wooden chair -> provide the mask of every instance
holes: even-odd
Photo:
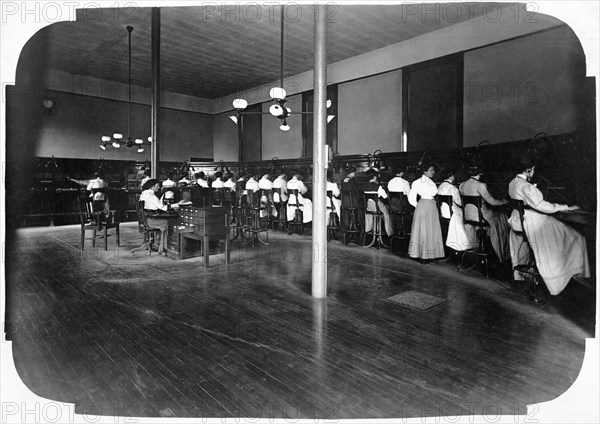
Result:
[[[348,216],[348,227],[344,228],[342,225],[343,239],[343,244],[346,245],[356,237],[361,237],[362,231],[358,229],[357,223],[360,222],[358,218],[358,213],[359,209],[358,204],[359,199],[356,199],[351,190],[345,190],[345,183],[341,182],[342,216]],[[347,242],[346,240],[349,235],[349,239]],[[359,244],[363,244],[362,240]]]
[[[138,229],[139,233],[142,233],[144,237],[143,242],[140,246],[131,250],[132,256],[137,250],[141,249],[144,245],[148,244],[148,255],[151,256],[152,250],[152,246],[155,242],[157,233],[161,233],[160,228],[152,227],[148,225],[146,213],[144,209],[144,201],[136,201],[136,210],[138,221]]]
[[[212,199],[211,198],[213,193],[213,189],[205,187],[192,187],[190,191],[191,193],[191,199],[193,206],[198,207],[211,207],[212,203]]]
[[[275,225],[281,231],[286,231],[287,221],[287,202],[283,201],[282,196],[282,188],[273,188],[273,192],[274,206],[277,211],[277,218],[273,219],[272,223],[274,229]],[[279,201],[275,201],[276,198]]]
[[[225,201],[225,188],[213,188],[212,201],[212,206],[223,206]]]
[[[373,217],[372,236],[372,241],[367,245],[363,245],[363,247],[370,247],[374,245],[376,240],[378,242],[377,249],[381,246],[388,248],[388,247],[383,240],[383,214],[380,209],[378,202],[378,193],[375,191],[365,191],[364,193],[365,211],[365,215]],[[365,243],[367,234],[365,234],[364,241]]]
[[[97,238],[104,238],[104,250],[107,250],[109,236],[108,231],[110,229],[115,229],[117,240],[117,247],[120,247],[120,233],[119,222],[117,222],[115,217],[116,211],[114,210],[94,212],[94,203],[85,199],[78,198],[80,223],[81,227],[80,249],[83,251],[86,232],[91,231],[93,232],[92,239],[92,247],[95,247],[95,242]],[[98,235],[99,230],[103,232],[103,235]]]
[[[483,198],[479,196],[471,196],[461,195],[462,201],[463,221],[465,225],[467,224],[475,227],[478,241],[478,247],[475,249],[470,249],[466,250],[461,263],[462,268],[464,259],[467,253],[476,255],[478,261],[476,264],[480,263],[484,265],[484,275],[489,278],[488,263],[488,254],[485,249],[485,245],[487,241],[487,230],[489,227],[489,223],[484,219],[482,211],[483,202]],[[467,207],[470,205],[477,209],[477,220],[472,220],[468,218],[467,211]]]
[[[261,209],[261,213],[260,221],[266,224],[266,229],[273,228],[273,219],[272,211],[274,207],[273,198],[273,193],[272,189],[260,189],[258,198]]]
[[[335,205],[333,201],[333,193],[330,189],[326,194],[329,201],[327,208],[329,218],[327,228],[327,238],[328,242],[332,238],[338,239],[337,235],[340,228],[340,224],[338,214]]]
[[[291,235],[293,231],[293,227],[299,229],[298,235],[303,235],[303,213],[301,207],[303,206],[299,199],[299,189],[294,189],[290,191],[290,197],[288,200],[288,207],[294,208],[294,219],[288,222],[288,235]],[[287,216],[287,209],[286,211],[286,218]]]
[[[522,231],[516,231],[512,229],[514,233],[523,238],[523,242],[526,243],[529,249],[529,257],[526,264],[519,264],[513,267],[513,289],[516,289],[517,285],[518,284],[514,278],[514,272],[516,271],[531,277],[532,285],[529,295],[534,302],[542,304],[548,299],[540,296],[539,290],[540,280],[543,282],[542,278],[537,267],[535,256],[525,231],[524,220],[524,210],[526,207],[522,200],[510,199],[509,204],[510,208],[518,212],[521,225]]]
[[[390,210],[391,220],[394,224],[394,233],[390,238],[389,252],[392,253],[393,243],[395,240],[399,240],[408,247],[408,242],[410,239],[410,229],[412,222],[412,214],[407,195],[402,192],[396,192],[390,191],[388,194],[390,205]]]

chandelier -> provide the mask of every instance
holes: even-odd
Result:
[[[132,56],[131,51],[131,39],[133,28],[132,26],[127,26],[126,28],[128,32],[128,105],[129,109],[128,114],[128,130],[126,139],[123,141],[123,134],[119,132],[113,133],[112,138],[106,135],[101,137],[102,142],[99,146],[102,150],[106,150],[106,148],[109,143],[115,148],[120,148],[122,143],[124,143],[126,147],[130,148],[137,145],[137,152],[141,153],[145,152],[143,146],[152,142],[152,137],[147,138],[148,143],[146,143],[140,138],[133,138],[131,129],[132,121],[132,71],[131,60]]]
[[[280,120],[279,128],[283,131],[289,131],[290,127],[287,120],[292,113],[291,109],[285,106],[287,93],[283,86],[284,50],[284,5],[280,5],[280,19],[281,23],[280,36],[280,86],[271,88],[269,94],[274,104],[270,105],[268,113]],[[263,112],[244,112],[249,103],[243,98],[238,98],[232,101],[233,106],[237,111],[237,116],[228,116],[235,124],[239,125],[239,121],[242,114],[263,114]],[[336,116],[334,115],[327,115],[327,124]],[[294,114],[312,114],[312,112],[294,112]],[[331,100],[327,100],[327,108],[331,107]]]

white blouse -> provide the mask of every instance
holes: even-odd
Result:
[[[542,213],[549,214],[560,211],[568,210],[568,205],[557,204],[544,201],[542,192],[534,185],[527,181],[527,177],[523,174],[518,174],[509,184],[509,188],[508,193],[511,198],[519,200],[523,200],[526,205]]]
[[[258,183],[258,187],[261,189],[270,190],[273,188],[273,184],[268,178],[264,178],[264,177],[260,179]]]
[[[259,187],[258,182],[251,177],[246,183],[245,188],[246,190],[250,190],[255,191],[255,192],[259,190]]]
[[[417,195],[420,195],[422,199],[426,199],[433,200],[438,190],[436,184],[427,176],[424,175],[414,181],[413,182],[408,197],[408,201],[413,207],[417,207]]]
[[[402,192],[407,195],[410,191],[410,183],[402,178],[400,177],[394,177],[388,182],[388,186],[387,187],[389,192]]]
[[[141,193],[139,200],[144,202],[144,209],[149,210],[159,210],[167,211],[167,205],[163,205],[155,194],[152,189],[147,189]]]
[[[294,177],[287,183],[287,186],[288,192],[291,192],[292,190],[297,189],[301,195],[305,194],[308,190],[304,183]]]

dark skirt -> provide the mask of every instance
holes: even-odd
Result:
[[[148,217],[147,220],[148,226],[151,227],[160,229],[162,231],[166,231],[168,227],[168,220],[163,218],[158,218]]]
[[[425,259],[431,259],[444,257],[444,245],[436,202],[431,199],[420,199],[414,212],[412,225],[410,242],[408,252],[410,257]]]

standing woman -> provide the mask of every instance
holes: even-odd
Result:
[[[435,173],[435,169],[433,165],[425,165],[423,175],[412,183],[411,189],[408,196],[409,203],[416,208],[414,212],[408,253],[410,257],[418,260],[423,263],[427,263],[432,259],[444,257],[444,246],[442,235],[437,206],[434,198],[437,193],[437,187],[432,179]],[[417,204],[417,196],[421,197]]]

